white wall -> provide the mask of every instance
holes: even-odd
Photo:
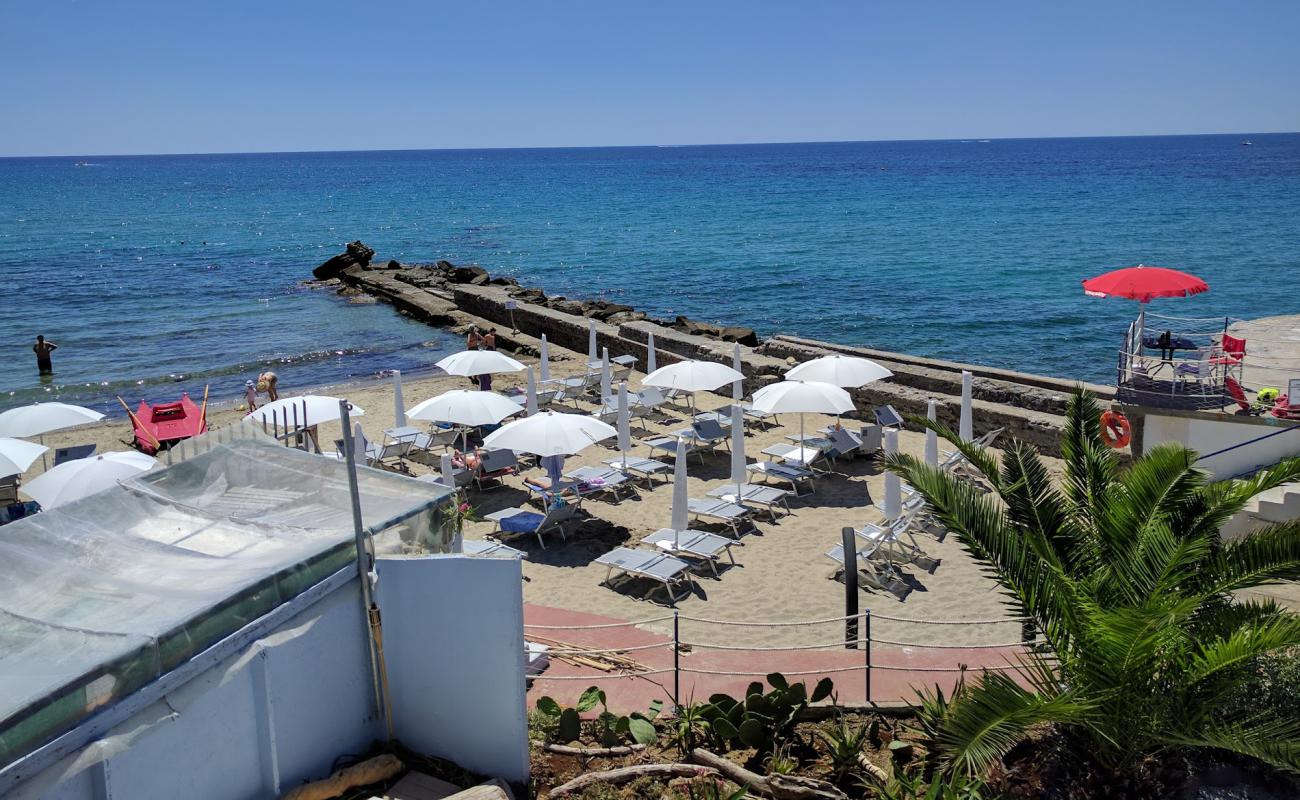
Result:
[[[173,798],[228,800],[235,798],[273,798],[308,779],[326,777],[337,755],[364,752],[381,732],[375,717],[358,583],[354,579],[302,611],[275,630],[128,719],[103,737],[21,783],[9,797],[90,800]]]
[[[529,770],[525,695],[521,565],[518,559],[499,559],[458,556],[384,557],[377,561],[377,599],[382,610],[386,659],[396,737],[413,750],[446,758],[477,772],[518,784],[526,782]]]
[[[1159,443],[1172,441],[1181,443],[1205,455],[1287,428],[1300,427],[1280,421],[1273,425],[1236,421],[1228,417],[1217,417],[1207,414],[1203,417],[1166,416],[1147,411],[1143,424],[1142,447],[1144,452]],[[1197,466],[1210,472],[1217,478],[1228,478],[1272,464],[1284,458],[1300,454],[1300,429],[1290,431],[1222,454],[1202,459]]]

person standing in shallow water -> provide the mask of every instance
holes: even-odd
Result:
[[[38,335],[33,350],[36,355],[40,375],[53,375],[51,353],[58,348],[58,345],[52,342],[47,342],[43,335]]]

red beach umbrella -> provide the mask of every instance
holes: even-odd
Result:
[[[1202,279],[1190,274],[1171,269],[1140,264],[1136,266],[1117,270],[1083,281],[1083,287],[1086,295],[1096,297],[1116,297],[1137,300],[1145,304],[1154,298],[1169,297],[1184,297],[1208,291],[1208,284]]]

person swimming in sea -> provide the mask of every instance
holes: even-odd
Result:
[[[39,373],[43,376],[53,374],[52,362],[51,355],[54,350],[58,349],[58,345],[52,342],[47,342],[43,335],[37,335],[35,344],[32,349],[36,355]]]

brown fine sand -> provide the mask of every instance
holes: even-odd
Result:
[[[819,478],[815,496],[790,500],[793,513],[773,522],[764,517],[734,550],[737,566],[723,570],[720,578],[698,576],[695,593],[677,603],[683,616],[717,620],[794,622],[838,617],[844,613],[844,585],[831,578],[835,565],[823,555],[840,541],[842,527],[882,519],[872,502],[883,499],[883,472],[875,461],[841,459],[833,474]],[[551,535],[544,550],[532,539],[518,539],[514,545],[526,550],[524,595],[527,602],[632,620],[664,616],[670,608],[603,585],[606,569],[590,561],[621,543],[635,548],[642,537],[669,524],[671,485],[661,482],[617,504],[590,497],[582,505],[590,519],[570,525],[567,543]],[[1019,640],[1020,625],[1010,618],[996,586],[953,539],[918,534],[919,545],[940,563],[932,574],[911,565],[904,568],[915,588],[904,602],[882,592],[859,591],[860,604],[874,613],[873,636],[882,639],[921,644],[972,645],[1010,643]],[[738,628],[683,620],[683,638],[736,645],[761,646],[831,643],[843,633],[841,623]],[[394,422],[391,382],[301,390],[347,397],[367,412],[360,420],[371,439]],[[118,419],[44,437],[50,447],[95,442],[101,451],[124,449],[131,432],[127,420]],[[729,455],[721,449],[689,463],[690,497],[700,497],[729,478]],[[500,487],[470,494],[470,502],[479,514],[529,503],[519,477],[511,477]],[[403,380],[407,406],[453,388],[469,388],[467,378],[442,377]],[[751,461],[765,448],[798,431],[798,415],[781,415],[781,426],[765,431],[751,426],[745,450]],[[614,440],[606,446],[593,446],[567,461],[566,470],[616,456]],[[580,371],[585,356],[553,348],[552,374],[563,375]],[[649,422],[650,433],[664,433],[689,425],[685,409],[669,409],[672,419]],[[924,435],[904,430],[899,441],[904,452],[923,454]],[[243,416],[242,410],[227,408],[210,412],[212,427],[230,424]],[[485,539],[493,524],[481,521],[468,524],[466,538]],[[703,393],[696,400],[701,409],[726,405],[730,399]],[[887,620],[886,616],[926,620],[964,620],[965,624],[925,624]],[[810,432],[826,424],[830,418],[808,413],[803,423]],[[495,375],[494,390],[520,384],[522,377]],[[323,446],[340,435],[336,424],[320,426]],[[670,622],[647,623],[646,628],[663,633],[670,631]],[[413,475],[429,471],[427,466],[411,464]],[[296,392],[300,387],[282,386],[282,397]],[[628,388],[639,388],[640,373],[635,373]],[[633,439],[648,436],[633,425]],[[648,447],[636,446],[634,453],[648,455]],[[40,473],[39,461],[26,477]]]

